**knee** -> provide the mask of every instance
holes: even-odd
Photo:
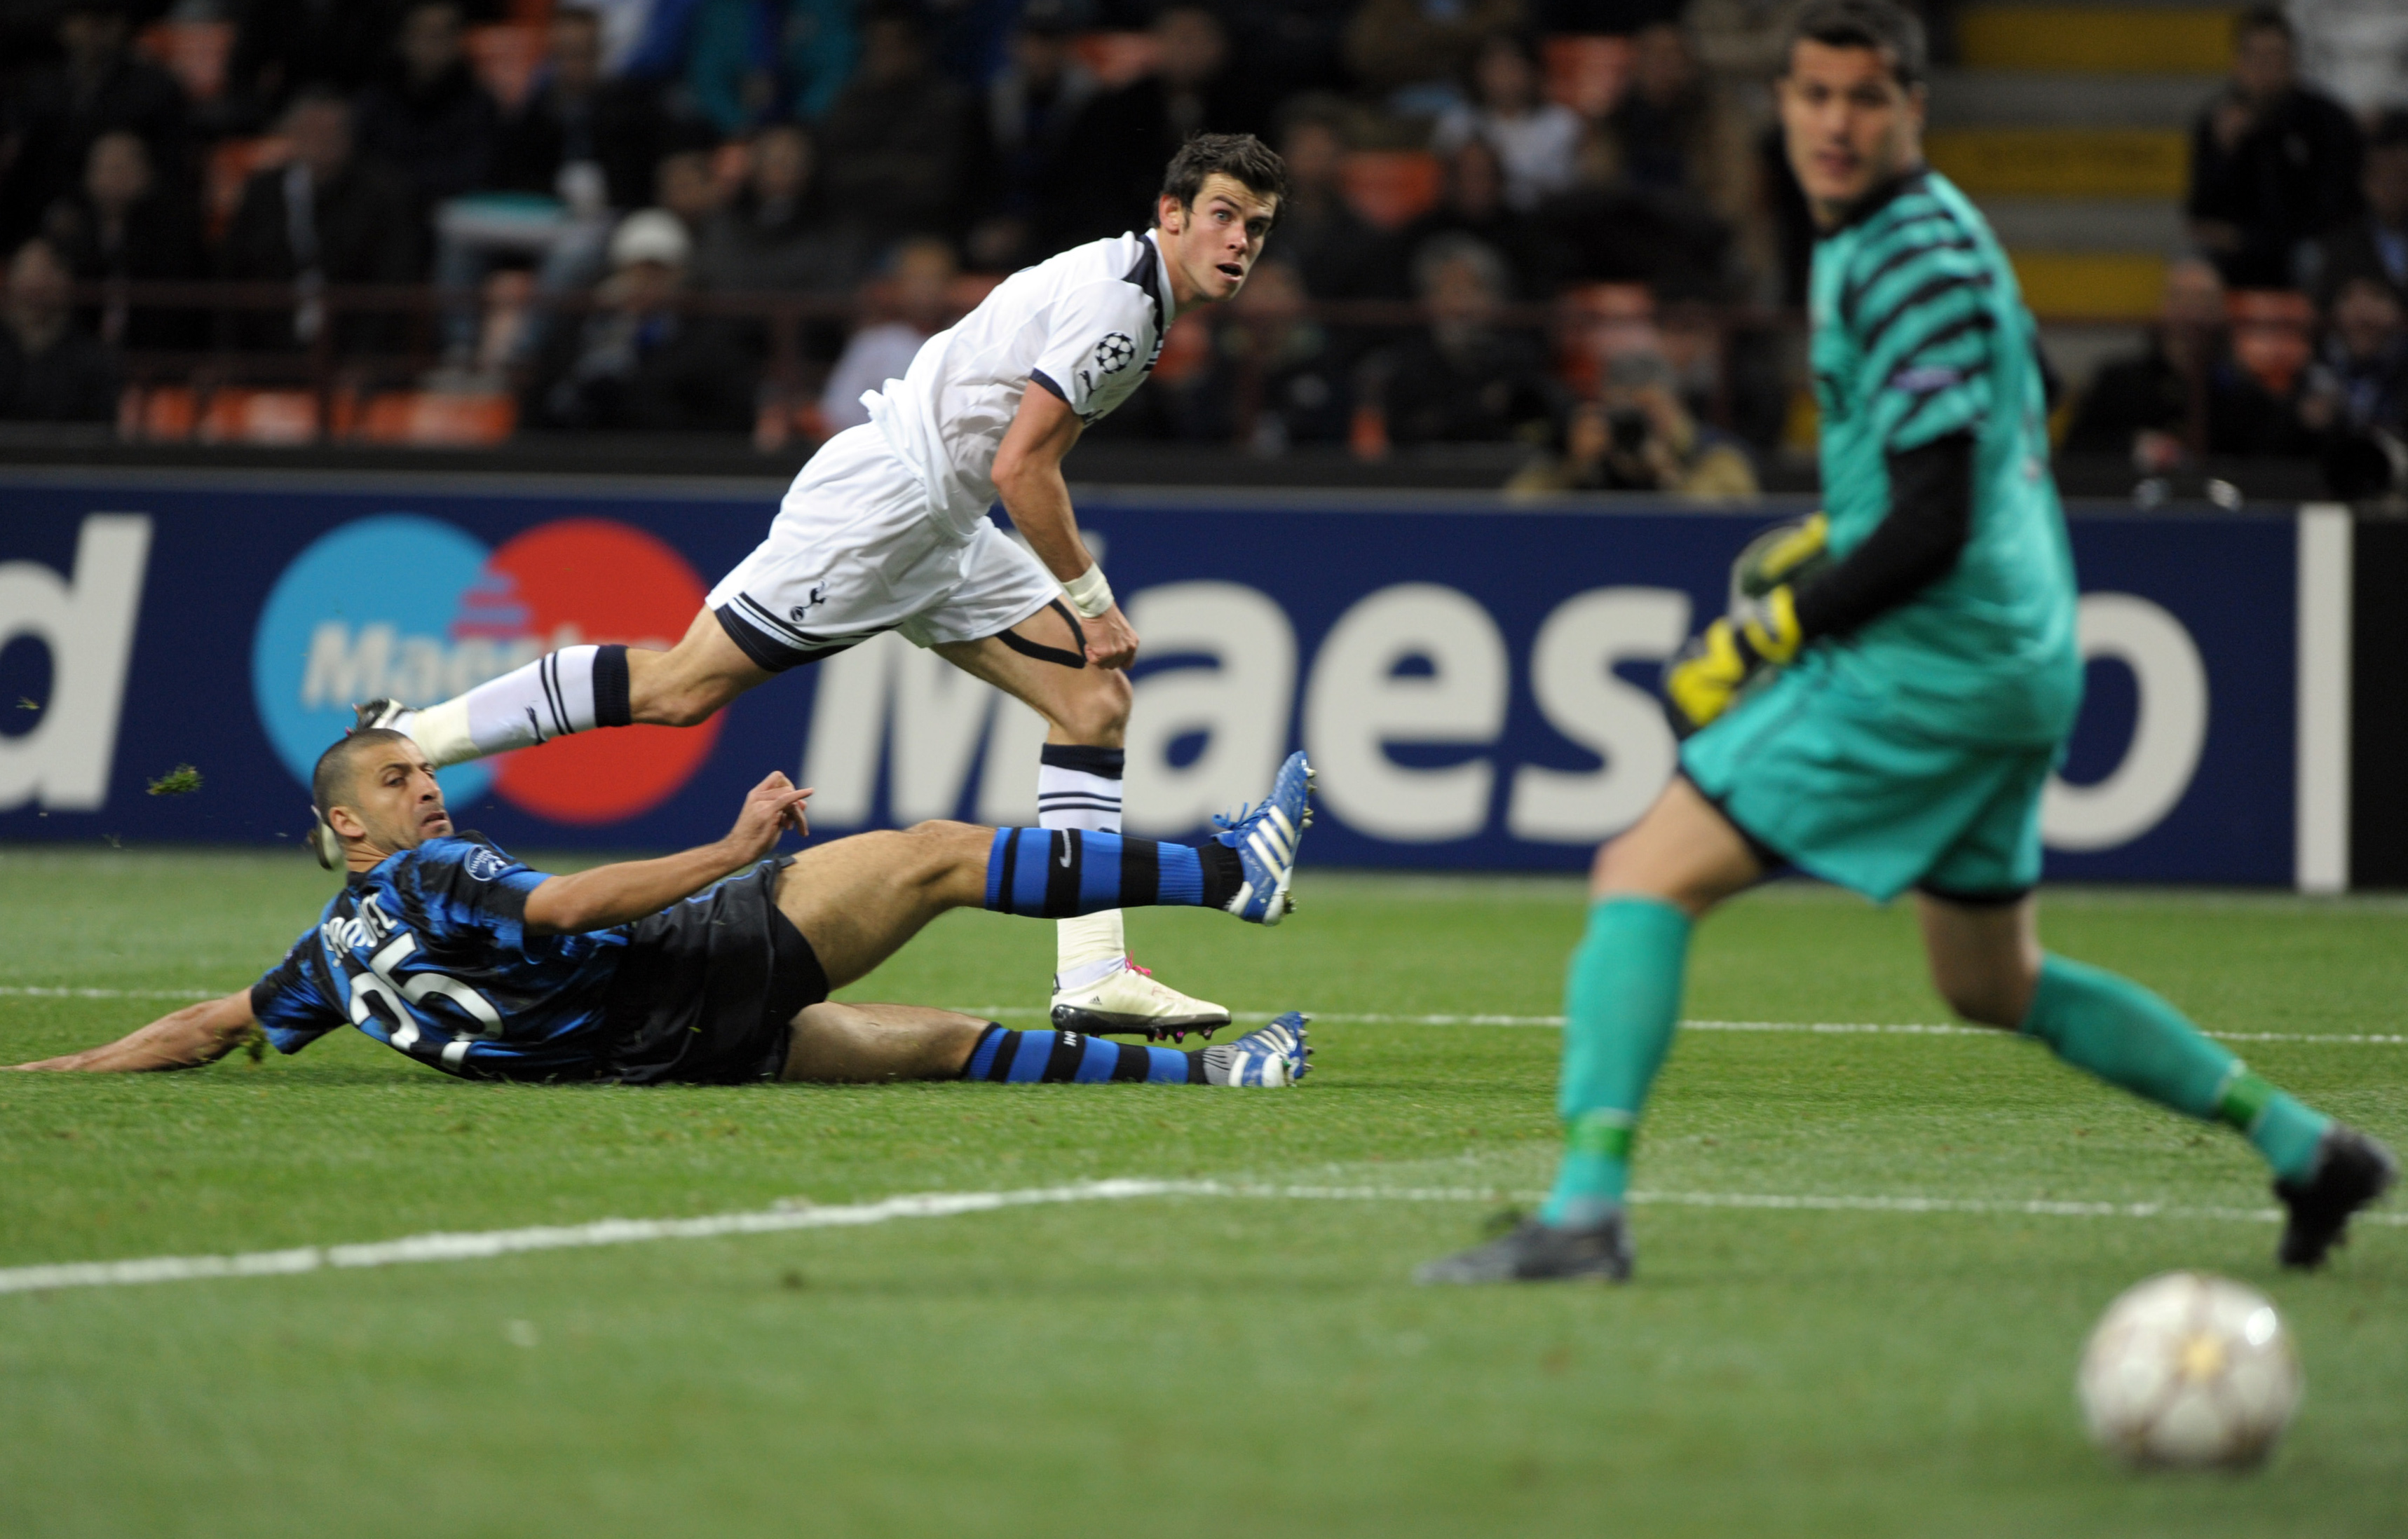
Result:
[[[1083,686],[1060,704],[1054,723],[1080,743],[1096,746],[1116,746],[1125,734],[1133,704],[1133,687],[1124,670],[1089,667],[1082,677]]]
[[[945,819],[929,819],[884,836],[896,842],[897,875],[924,885],[939,883],[974,858],[982,863],[994,832],[973,824]]]
[[[1976,1024],[2010,1030],[2019,1027],[2028,1010],[2032,981],[2014,973],[1976,973],[1934,969],[1933,984],[1951,1009],[1964,1019]]]

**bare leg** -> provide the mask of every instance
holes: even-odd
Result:
[[[780,1077],[788,1082],[857,1083],[959,1077],[988,1022],[966,1015],[925,1007],[883,1004],[850,1004],[829,1001],[807,1007],[795,1018],[788,1057]]]
[[[757,665],[729,638],[713,612],[707,607],[699,611],[678,644],[666,653],[630,648],[628,655],[631,713],[636,723],[691,727],[709,718],[745,691],[776,676]]]
[[[1728,819],[1685,777],[1675,777],[1637,824],[1600,848],[1592,868],[1592,900],[1616,895],[1649,897],[1680,908],[1693,919],[1756,881],[1764,867]]]
[[[2028,895],[2015,904],[1988,906],[1962,905],[1918,893],[1917,907],[1932,976],[1939,992],[1959,1015],[1975,1023],[2009,1030],[2016,1029],[2028,1016],[2044,958],[2038,934],[2035,899]]]
[[[868,833],[805,850],[781,877],[778,899],[781,910],[813,947],[832,988],[840,988],[867,975],[939,914],[953,907],[982,905],[993,830],[959,822],[926,822],[906,831]]]
[[[995,636],[971,642],[942,645],[934,648],[949,662],[1029,705],[1049,722],[1048,743],[1117,748],[1123,746],[1134,692],[1125,671],[1089,665],[1076,668],[1017,652]],[[1076,655],[1079,643],[1068,622],[1049,606],[1012,627],[1012,634],[1034,645]]]

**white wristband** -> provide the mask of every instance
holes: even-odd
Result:
[[[1071,605],[1082,618],[1096,619],[1110,611],[1114,604],[1112,592],[1098,565],[1091,563],[1084,573],[1061,584]]]

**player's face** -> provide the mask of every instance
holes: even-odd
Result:
[[[1232,177],[1215,172],[1206,178],[1191,207],[1182,207],[1168,198],[1162,199],[1157,210],[1160,237],[1177,307],[1226,301],[1237,293],[1260,255],[1276,213],[1276,200],[1253,191]]]
[[[365,838],[373,848],[386,852],[415,848],[427,840],[449,835],[453,829],[433,770],[415,743],[392,744],[366,756],[356,771],[349,805],[330,808],[330,820],[337,833],[351,838]]]
[[[1820,224],[1834,225],[1870,191],[1920,164],[1925,93],[1901,87],[1885,54],[1870,48],[1829,46],[1804,38],[1794,46],[1787,73],[1780,83],[1780,106],[1788,158]]]

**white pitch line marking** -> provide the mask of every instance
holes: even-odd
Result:
[[[1956,1023],[1876,1023],[1753,1021],[1690,1019],[1681,1022],[1683,1030],[1710,1033],[1962,1036],[2012,1040],[2016,1033]],[[1320,1012],[1305,1010],[1314,1025],[1385,1025],[1428,1027],[1499,1027],[1561,1029],[1563,1017],[1548,1015],[1464,1014],[1399,1014]],[[2369,1046],[2408,1046],[2408,1034],[2211,1032],[2203,1034],[2223,1042]],[[1043,1008],[1020,1006],[960,1007],[959,1012],[996,1019],[1047,1016]],[[1234,1022],[1257,1025],[1275,1018],[1267,1012],[1233,1012]]]
[[[767,1209],[679,1218],[647,1219],[607,1218],[580,1225],[421,1234],[390,1241],[254,1252],[46,1264],[0,1269],[0,1294],[194,1280],[297,1275],[318,1271],[487,1259],[512,1254],[671,1240],[875,1225],[903,1218],[933,1218],[1021,1207],[1164,1197],[1288,1201],[1439,1202],[1534,1201],[1541,1194],[1471,1188],[1394,1188],[1123,1178],[1007,1191],[921,1193],[846,1205],[783,1204]],[[2272,1222],[2282,1217],[2277,1210],[2044,1200],[2011,1201],[1923,1197],[1639,1191],[1631,1194],[1633,1204],[1712,1208]],[[2408,1227],[2408,1212],[2358,1214],[2359,1223]]]

